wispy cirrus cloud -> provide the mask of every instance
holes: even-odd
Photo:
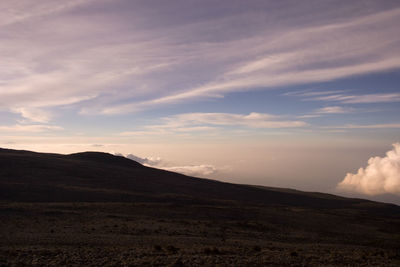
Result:
[[[73,8],[86,4],[94,1],[92,0],[76,0],[60,3],[52,1],[46,0],[36,1],[34,4],[30,1],[22,0],[24,1],[2,1],[0,4],[0,8],[2,11],[2,15],[0,18],[0,26],[4,27],[9,26],[16,23],[21,23],[27,21],[32,20],[36,18],[58,13]]]
[[[346,104],[355,104],[378,103],[400,102],[400,93],[382,93],[380,94],[375,94],[355,95],[335,94],[331,95],[321,96],[311,98],[307,98],[307,100],[322,101],[327,101],[338,102]]]
[[[29,133],[44,132],[49,131],[62,130],[63,128],[58,126],[50,125],[36,124],[30,125],[20,124],[16,124],[18,125],[4,126],[0,126],[0,131],[2,132],[6,132],[25,133]]]
[[[353,94],[347,93],[343,90],[334,90],[318,91],[307,90],[303,91],[294,91],[283,94],[283,95],[288,96],[299,97],[307,101],[318,101],[335,102],[345,104],[357,104],[380,103],[389,103],[400,102],[400,93],[384,93],[362,94]]]
[[[217,113],[188,113],[175,115],[168,117],[161,118],[159,123],[145,126],[143,130],[135,131],[127,131],[119,133],[122,136],[127,136],[149,134],[161,134],[174,132],[175,133],[195,132],[198,133],[209,133],[222,128],[220,127],[232,126],[256,129],[269,128],[295,128],[309,126],[306,122],[299,120],[288,120],[281,116],[254,112],[249,114]]]
[[[363,125],[353,124],[348,124],[341,126],[331,126],[327,128],[342,129],[395,129],[400,128],[400,123],[387,123],[385,124],[367,124]]]
[[[342,114],[354,112],[354,108],[351,108],[339,106],[327,106],[329,107],[324,107],[316,110],[315,109],[314,114]]]
[[[240,58],[225,67],[225,71],[218,76],[212,77],[209,82],[197,87],[191,87],[174,93],[144,101],[113,106],[103,109],[104,113],[111,114],[135,111],[161,105],[176,103],[187,100],[208,97],[221,97],[226,93],[260,88],[328,81],[350,76],[389,70],[400,67],[400,58],[394,45],[400,44],[400,38],[389,36],[395,33],[395,29],[390,21],[394,22],[400,20],[400,9],[380,13],[357,18],[345,22],[329,24],[290,31],[281,32],[276,38],[258,36],[245,42],[240,39],[240,45],[248,47],[257,48],[247,59]],[[223,48],[226,55],[232,50],[236,52],[235,42],[229,42]],[[349,103],[368,100],[358,100],[354,99],[342,100]],[[382,40],[383,35],[389,39]],[[370,25],[375,25],[372,30]],[[371,44],[365,47],[365,43]],[[259,44],[262,40],[264,45]],[[331,42],[333,38],[336,42]]]
[[[308,125],[304,121],[290,120],[285,120],[278,116],[269,114],[252,112],[252,113],[246,115],[244,114],[220,113],[193,113],[181,114],[173,116],[168,118],[164,118],[164,121],[166,121],[167,125],[182,124],[190,125],[195,124],[205,124],[227,126],[232,125],[248,127],[253,128],[276,128],[299,127],[303,127]]]
[[[33,122],[46,123],[47,123],[51,120],[52,116],[52,114],[48,112],[44,111],[40,109],[34,108],[14,108],[12,111],[21,115],[23,118]]]
[[[302,90],[298,91],[293,91],[282,94],[285,96],[289,96],[306,97],[314,97],[328,95],[336,94],[344,92],[343,90],[333,90],[319,91],[305,90]]]
[[[213,3],[215,9],[213,14],[209,14],[207,3],[195,9],[184,3],[186,16],[176,16],[176,6],[155,5],[150,2],[138,2],[94,1],[73,1],[65,3],[41,0],[33,4],[28,1],[6,3],[1,10],[0,55],[6,67],[0,67],[0,97],[2,107],[9,110],[25,108],[46,108],[60,106],[68,106],[85,114],[116,114],[133,112],[182,102],[223,96],[233,92],[333,80],[345,77],[395,69],[400,67],[398,25],[400,18],[400,10],[397,6],[372,4],[369,9],[363,9],[361,2],[341,4],[326,3],[321,6],[287,3],[272,4],[267,2],[241,4],[235,12],[229,13],[225,7],[230,2]]]
[[[329,106],[317,109],[308,114],[302,115],[297,116],[298,119],[304,119],[320,117],[322,116],[329,115],[345,114],[357,112],[357,109],[351,107],[335,106]]]

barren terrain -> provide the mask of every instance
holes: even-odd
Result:
[[[53,266],[68,265],[101,266],[105,265],[154,266],[272,266],[280,265],[306,266],[367,266],[371,265],[390,266],[400,266],[400,207],[366,200],[344,198],[320,193],[307,193],[293,190],[236,185],[192,177],[145,167],[133,161],[103,153],[85,153],[70,155],[44,154],[22,151],[0,150],[0,266],[48,265]]]

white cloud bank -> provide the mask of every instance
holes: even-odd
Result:
[[[191,176],[207,176],[212,174],[216,172],[218,170],[212,165],[189,165],[187,166],[165,167],[163,169],[174,172],[176,172]]]
[[[386,157],[373,157],[368,160],[368,165],[365,169],[361,167],[356,174],[348,173],[342,182],[338,184],[338,190],[351,191],[369,195],[385,194],[386,193],[400,195],[400,143],[396,143],[392,145],[394,148],[386,153]]]
[[[161,159],[160,157],[147,157],[143,158],[136,156],[132,154],[129,154],[125,157],[127,158],[138,162],[145,165],[152,166],[156,166],[160,164],[162,160]]]
[[[194,165],[178,166],[169,166],[159,157],[146,157],[142,158],[132,154],[124,155],[120,153],[114,153],[118,156],[122,156],[140,163],[144,165],[149,167],[153,167],[183,174],[191,176],[198,176],[203,177],[211,175],[217,172],[217,168],[215,166],[207,164]]]

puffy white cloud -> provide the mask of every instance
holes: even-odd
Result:
[[[393,149],[387,152],[385,157],[373,157],[368,160],[368,166],[365,168],[360,168],[356,174],[348,173],[342,182],[338,184],[338,190],[351,191],[369,195],[375,195],[388,193],[400,195],[400,143],[393,144]]]

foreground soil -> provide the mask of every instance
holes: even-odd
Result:
[[[249,206],[232,203],[219,203],[204,205],[185,203],[28,203],[4,202],[0,205],[0,266],[7,266],[215,266],[372,266],[400,266],[400,222],[398,217],[391,218],[375,216],[352,210],[342,210],[295,208],[275,205]]]

